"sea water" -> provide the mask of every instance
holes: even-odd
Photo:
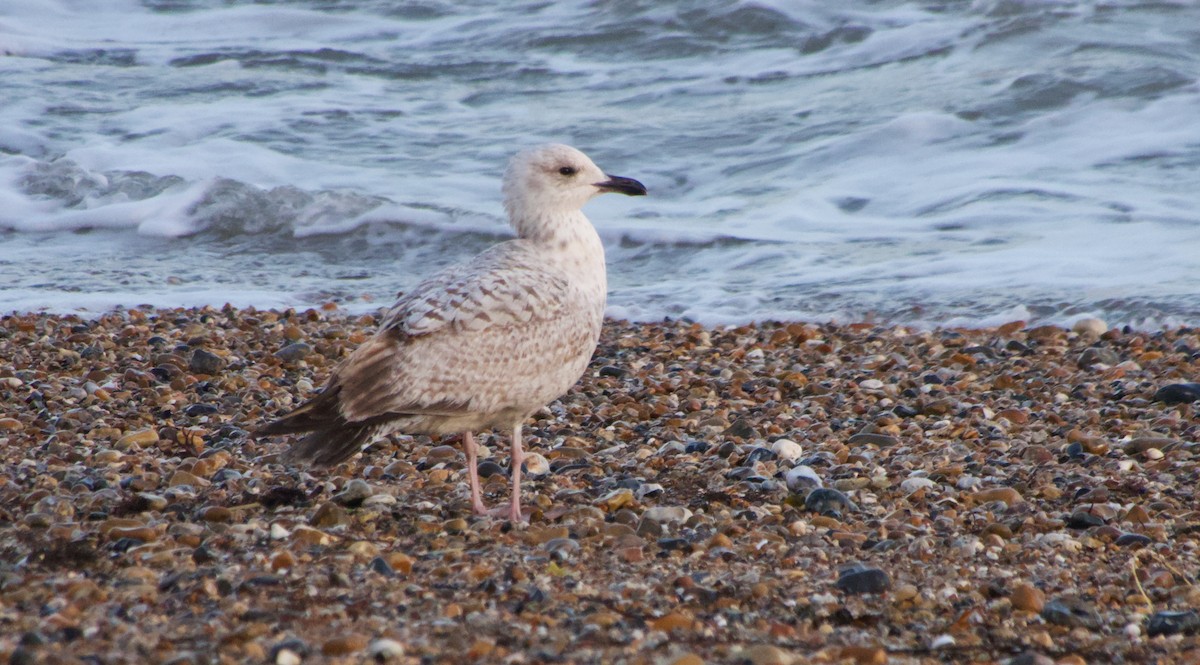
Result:
[[[378,308],[431,272],[511,236],[500,203],[499,181],[509,155],[532,144],[558,140],[582,148],[610,173],[638,178],[651,190],[648,198],[599,197],[586,208],[607,246],[611,315],[637,319],[879,321],[934,325],[984,325],[1019,319],[1065,323],[1087,314],[1141,327],[1200,324],[1200,3],[1122,0],[1075,2],[1046,0],[671,2],[645,0],[527,2],[348,0],[256,3],[226,0],[5,0],[0,3],[0,311],[101,311],[115,306],[224,304],[303,308],[332,301],[353,312]]]

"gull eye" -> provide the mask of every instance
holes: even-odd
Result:
[[[566,176],[574,176],[577,172],[576,168],[571,166],[562,166],[558,171],[561,175]]]

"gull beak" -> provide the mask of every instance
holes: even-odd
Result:
[[[631,196],[639,196],[648,194],[645,186],[637,180],[630,178],[606,174],[608,180],[594,184],[603,192],[616,192],[625,194]]]

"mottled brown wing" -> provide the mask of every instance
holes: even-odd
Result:
[[[342,416],[352,423],[388,414],[436,415],[446,416],[487,410],[506,397],[497,393],[505,381],[535,380],[546,369],[538,358],[529,357],[527,363],[512,364],[513,359],[544,353],[544,346],[567,342],[555,329],[571,325],[570,311],[579,307],[580,298],[565,279],[539,267],[539,260],[517,242],[498,245],[468,264],[425,281],[394,305],[377,334],[357,349],[336,371],[330,387],[339,386],[338,407]]]

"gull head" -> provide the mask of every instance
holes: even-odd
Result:
[[[512,159],[504,176],[503,189],[506,209],[519,234],[525,235],[519,225],[535,218],[556,217],[578,211],[588,201],[596,195],[608,192],[617,192],[633,196],[647,194],[646,188],[637,180],[606,174],[579,150],[562,144],[548,144],[521,152]]]

